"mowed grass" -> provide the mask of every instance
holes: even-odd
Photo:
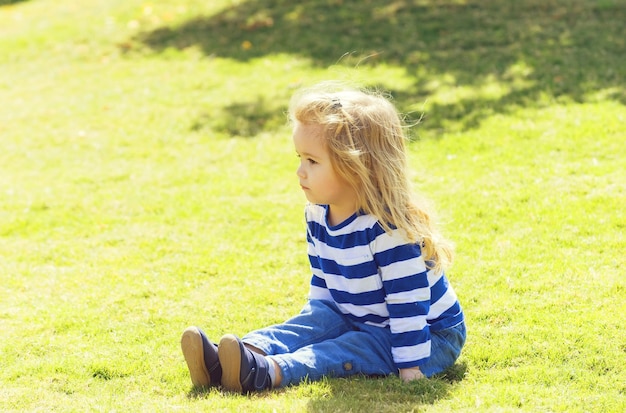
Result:
[[[626,339],[625,230],[626,179],[625,4],[622,0],[480,1],[211,1],[0,1],[0,410],[5,411],[406,411],[508,411],[621,412],[626,410]],[[299,87],[326,78],[386,90],[413,126],[409,148],[416,189],[434,202],[446,235],[457,243],[456,262],[448,273],[466,311],[469,339],[458,364],[441,377],[407,385],[394,378],[331,379],[253,396],[193,390],[178,344],[185,326],[198,324],[215,340],[225,333],[241,334],[294,315],[306,299],[309,277],[304,243],[303,199],[295,177],[296,160],[285,115],[289,96]]]

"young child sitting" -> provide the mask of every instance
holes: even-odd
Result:
[[[435,228],[429,213],[415,201],[410,189],[402,121],[394,106],[381,95],[353,90],[331,91],[319,87],[299,93],[292,100],[289,113],[293,126],[293,140],[300,162],[296,173],[308,202],[305,209],[307,250],[312,274],[309,299],[300,313],[283,323],[256,330],[240,338],[228,333],[215,346],[197,326],[186,329],[180,342],[194,386],[221,386],[226,390],[246,393],[296,384],[305,379],[318,380],[324,376],[343,377],[357,374],[372,375],[398,375],[405,381],[429,377],[453,365],[465,343],[466,333],[462,308],[443,270],[451,260],[451,249]]]

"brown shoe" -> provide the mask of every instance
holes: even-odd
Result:
[[[184,332],[181,338],[181,348],[190,373],[192,382],[195,387],[204,387],[221,385],[222,370],[218,357],[217,346],[209,341],[203,331],[197,327],[193,326],[187,328]]]
[[[262,391],[271,388],[271,380],[269,374],[269,363],[265,357],[246,348],[240,339],[230,333],[221,338],[219,345],[219,359],[223,370],[222,383],[223,388],[227,390],[243,393],[248,393]]]

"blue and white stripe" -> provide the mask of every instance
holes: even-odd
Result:
[[[428,269],[417,244],[408,243],[401,230],[393,230],[390,234],[384,231],[375,217],[368,215],[354,215],[336,227],[329,227],[326,218],[327,206],[310,204],[306,209],[308,252],[312,275],[309,298],[334,301],[344,314],[355,321],[390,328],[392,335],[392,354],[398,368],[406,368],[421,365],[430,355],[430,332],[455,326],[463,321],[463,314],[456,295],[443,274],[435,274]]]

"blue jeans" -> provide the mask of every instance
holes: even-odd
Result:
[[[281,387],[298,383],[305,379],[315,381],[325,376],[334,377],[344,377],[356,374],[375,375],[399,374],[391,354],[391,333],[389,328],[378,327],[352,321],[340,312],[332,302],[311,299],[299,314],[284,323],[254,331],[243,337],[242,341],[261,350],[273,359],[280,366],[282,373]],[[453,365],[459,355],[465,341],[466,334],[465,325],[462,323],[454,327],[438,331],[431,331],[431,356],[420,369],[424,375],[428,377],[441,372]]]

